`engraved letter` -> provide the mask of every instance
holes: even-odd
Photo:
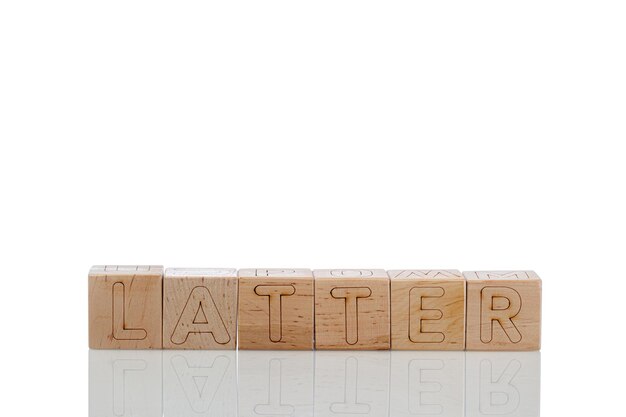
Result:
[[[336,287],[331,290],[331,297],[338,299],[342,298],[345,299],[345,308],[346,342],[351,345],[358,343],[358,299],[370,297],[372,293],[371,288],[365,287]]]
[[[260,296],[267,296],[269,299],[269,318],[270,340],[273,342],[279,342],[282,338],[282,311],[281,300],[282,296],[289,296],[295,294],[295,288],[291,285],[257,285],[254,290],[255,293]]]
[[[184,344],[191,333],[211,333],[216,342],[220,344],[227,344],[230,340],[230,336],[209,291],[207,287],[198,286],[192,290],[174,330],[171,336],[172,343],[177,344]]]
[[[117,340],[141,340],[147,338],[147,333],[145,329],[139,328],[131,328],[126,326],[125,302],[125,285],[121,282],[117,282],[113,284],[112,297],[112,329],[113,338]]]
[[[492,342],[493,336],[493,328],[496,321],[500,325],[509,339],[513,343],[517,343],[522,340],[522,336],[512,320],[520,311],[522,303],[521,297],[518,292],[511,288],[505,287],[484,287],[481,292],[481,342],[486,343]]]
[[[444,341],[445,337],[444,333],[440,332],[426,331],[425,327],[430,324],[429,321],[436,321],[442,319],[443,315],[442,311],[438,309],[426,308],[425,303],[428,299],[438,298],[442,297],[445,293],[444,289],[440,287],[415,287],[410,290],[409,297],[410,297],[409,322],[409,337],[412,342],[417,343],[440,343]]]

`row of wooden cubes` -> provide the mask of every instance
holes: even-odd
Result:
[[[456,270],[420,270],[338,269],[330,270],[288,269],[208,269],[170,268],[164,271],[163,266],[94,266],[89,272],[89,346],[96,349],[235,349],[305,350],[309,349],[414,350],[538,350],[540,346],[541,320],[541,281],[534,271],[474,271],[461,273]]]

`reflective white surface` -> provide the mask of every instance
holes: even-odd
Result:
[[[540,352],[419,352],[389,351],[381,352],[213,351],[93,351],[89,351],[89,417],[122,416],[320,416],[425,416],[459,417],[464,416],[540,416]]]

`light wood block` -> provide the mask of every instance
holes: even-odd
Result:
[[[313,349],[313,325],[314,317],[313,313],[314,289],[312,272],[308,269],[241,269],[239,275],[239,349],[305,350]]]
[[[466,346],[467,350],[539,350],[541,335],[541,280],[534,271],[472,271],[463,274],[467,281],[467,323]]]
[[[465,280],[459,270],[392,270],[388,272],[391,282],[391,348],[395,350],[464,350],[465,344]]]
[[[167,349],[236,349],[237,319],[237,301],[238,281],[236,269],[184,268],[167,268],[163,282],[163,347]]]
[[[93,266],[89,273],[89,347],[93,349],[160,349],[162,345],[162,288],[163,266]]]
[[[315,270],[315,344],[317,349],[385,350],[390,348],[390,301],[389,278],[385,270],[359,270],[336,269],[332,270]]]

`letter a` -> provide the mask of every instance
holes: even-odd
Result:
[[[194,334],[211,333],[216,342],[220,344],[227,344],[230,340],[230,336],[208,289],[205,287],[198,286],[193,289],[187,301],[174,330],[171,336],[172,343],[179,345],[185,343],[190,334]]]

